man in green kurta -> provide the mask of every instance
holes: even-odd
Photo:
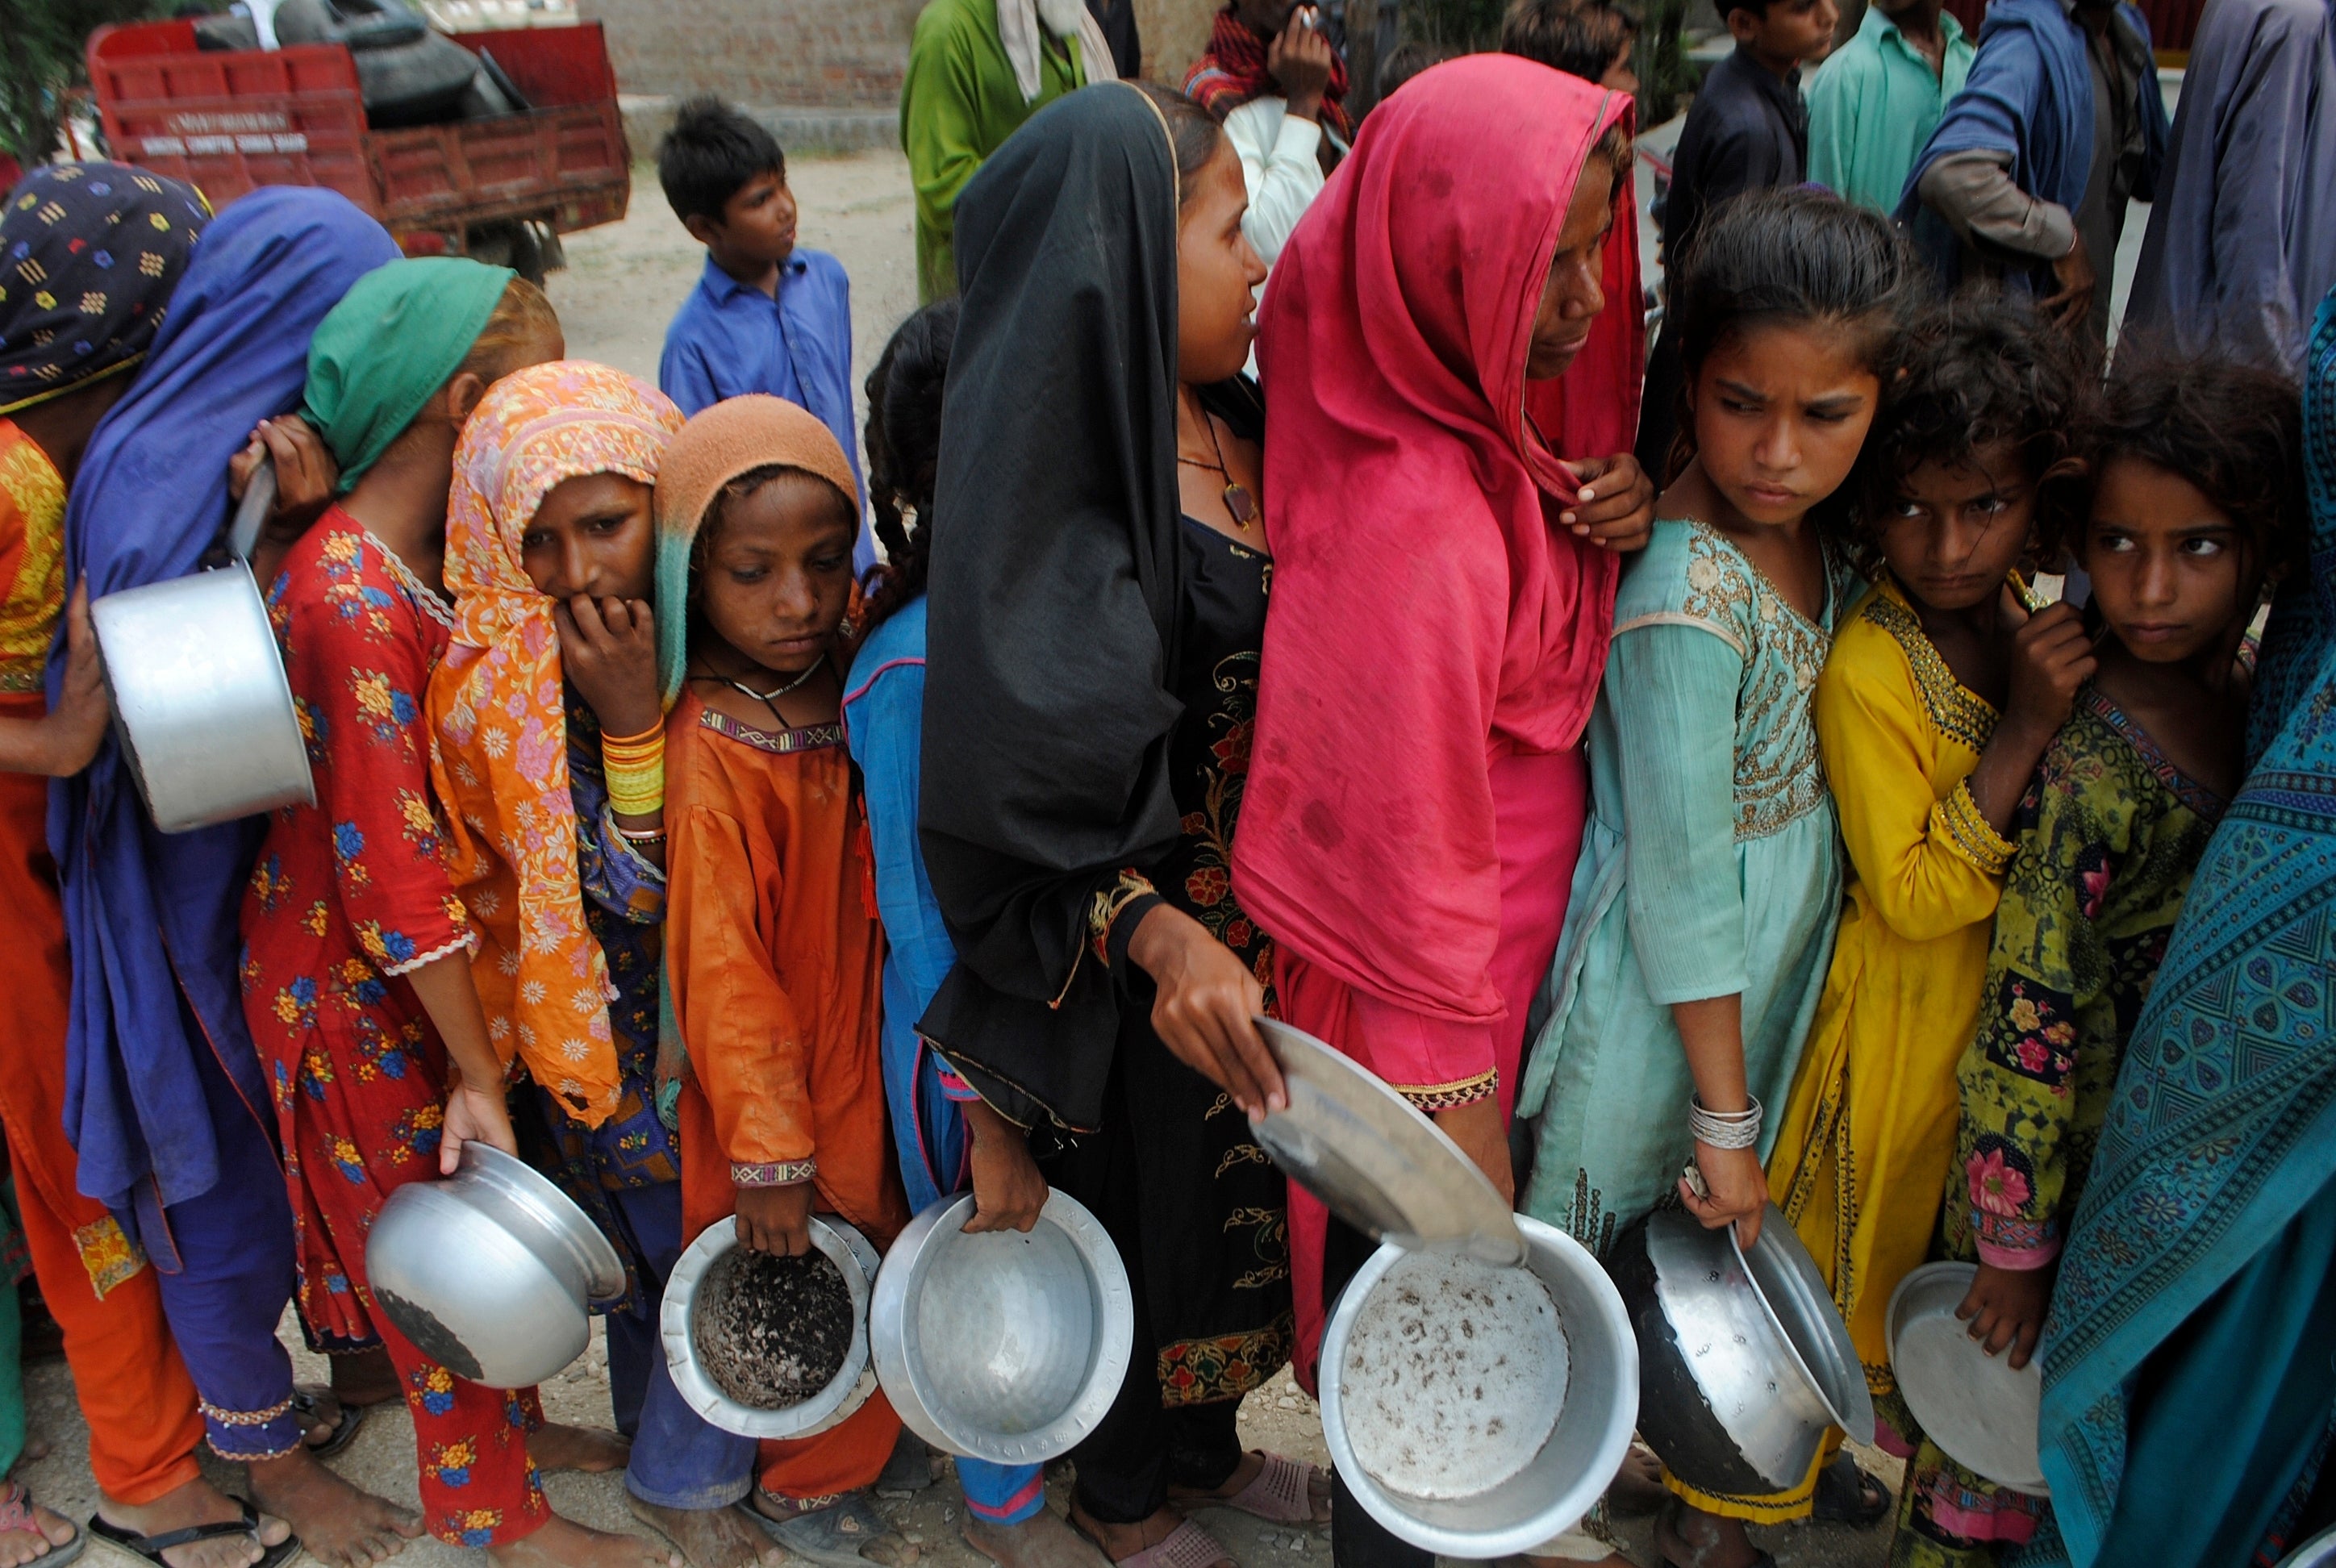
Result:
[[[1114,77],[1108,44],[1081,0],[932,0],[917,18],[900,102],[900,132],[916,193],[916,242],[920,301],[928,302],[957,293],[953,249],[954,206],[958,194],[987,159],[1041,106],[1088,83]]]
[[[1804,87],[1808,109],[1808,172],[1810,180],[1831,189],[1848,200],[1890,214],[1898,208],[1908,175],[1948,102],[1962,90],[1975,51],[1955,17],[1943,13],[1939,0],[1878,0],[1869,6],[1856,35],[1829,56]]]

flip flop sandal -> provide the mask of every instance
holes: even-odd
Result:
[[[930,1485],[935,1478],[931,1451],[921,1438],[903,1427],[894,1448],[873,1487],[880,1497],[906,1497]]]
[[[1879,1479],[1862,1470],[1848,1455],[1843,1453],[1819,1473],[1813,1500],[1813,1517],[1821,1522],[1842,1523],[1860,1528],[1869,1528],[1892,1510],[1893,1498]]]
[[[47,1540],[34,1514],[34,1499],[24,1483],[5,1482],[8,1489],[4,1500],[0,1500],[0,1534],[28,1533]],[[87,1546],[88,1532],[76,1526],[72,1539],[62,1544],[51,1544],[47,1553],[33,1561],[58,1568],[77,1559]]]
[[[1187,1518],[1160,1542],[1124,1558],[1111,1559],[1116,1568],[1210,1568],[1220,1561],[1238,1561],[1202,1527]],[[1096,1536],[1073,1519],[1073,1527],[1108,1559],[1109,1553]]]
[[[891,1568],[903,1568],[918,1560],[919,1551],[893,1530],[874,1507],[865,1491],[854,1491],[824,1508],[800,1513],[781,1520],[758,1508],[752,1510],[762,1527],[789,1551],[823,1568],[867,1568],[871,1562]],[[892,1544],[891,1559],[867,1556],[865,1549],[883,1544],[888,1536]],[[784,1499],[771,1499],[784,1507]]]
[[[1209,1494],[1183,1494],[1180,1488],[1177,1501],[1197,1506],[1228,1507],[1273,1524],[1287,1525],[1319,1525],[1324,1522],[1315,1517],[1309,1492],[1312,1467],[1281,1455],[1255,1449],[1262,1463],[1259,1474],[1241,1491],[1227,1497]]]
[[[92,1514],[84,1532],[115,1549],[139,1558],[155,1568],[168,1568],[162,1554],[170,1549],[200,1542],[247,1534],[258,1544],[261,1516],[248,1501],[238,1499],[241,1519],[192,1526],[148,1535],[112,1524]],[[303,1545],[297,1534],[288,1534],[284,1541],[272,1547],[260,1544],[263,1555],[255,1568],[277,1568],[298,1554]]]
[[[366,1407],[339,1401],[340,1418],[322,1442],[311,1442],[307,1436],[307,1429],[322,1420],[320,1413],[328,1392],[314,1386],[302,1386],[296,1388],[290,1401],[291,1409],[303,1426],[303,1445],[310,1456],[321,1459],[339,1454],[347,1448],[357,1436],[366,1416]]]

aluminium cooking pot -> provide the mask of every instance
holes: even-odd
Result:
[[[229,564],[183,578],[110,593],[90,606],[122,751],[155,824],[165,833],[179,833],[243,818],[290,804],[314,804],[315,794],[304,737],[266,605],[247,562],[277,488],[272,467],[264,466],[254,475],[229,532]]]
[[[669,1374],[684,1401],[709,1424],[732,1434],[760,1438],[803,1437],[827,1431],[855,1413],[879,1385],[871,1359],[868,1321],[871,1290],[879,1268],[879,1254],[862,1233],[835,1213],[813,1215],[808,1227],[813,1248],[831,1259],[847,1288],[853,1327],[851,1339],[838,1373],[818,1392],[793,1405],[773,1409],[747,1404],[724,1392],[700,1362],[696,1330],[701,1300],[711,1301],[728,1288],[736,1261],[745,1255],[737,1244],[735,1222],[727,1217],[708,1227],[686,1249],[664,1288],[658,1324]]]
[[[1606,1262],[1630,1311],[1640,1354],[1640,1431],[1671,1471],[1698,1490],[1719,1495],[1762,1495],[1795,1488],[1805,1480],[1827,1428],[1836,1426],[1859,1441],[1870,1440],[1874,1417],[1861,1363],[1820,1273],[1783,1215],[1771,1204],[1754,1247],[1742,1249],[1733,1225],[1708,1230],[1681,1208],[1657,1210],[1617,1236]]]

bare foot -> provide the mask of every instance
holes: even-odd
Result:
[[[386,1403],[401,1397],[402,1386],[385,1349],[376,1347],[365,1351],[331,1356],[331,1390],[345,1406],[365,1407]]]
[[[73,1542],[76,1527],[56,1514],[34,1502],[22,1483],[7,1482],[0,1495],[0,1520],[5,1520],[7,1527],[0,1529],[0,1568],[19,1568]]]
[[[250,1464],[248,1468],[255,1503],[286,1521],[299,1534],[307,1552],[328,1568],[367,1568],[400,1553],[405,1542],[421,1534],[422,1524],[414,1514],[346,1482],[301,1447],[287,1454]]]
[[[1141,1523],[1130,1524],[1111,1524],[1099,1522],[1087,1514],[1075,1497],[1071,1505],[1071,1524],[1115,1564],[1166,1540],[1186,1520],[1173,1503],[1166,1505]],[[1220,1555],[1210,1563],[1208,1568],[1236,1568],[1233,1559],[1220,1547]]]
[[[95,1515],[115,1527],[151,1535],[200,1525],[238,1522],[243,1518],[242,1505],[199,1477],[144,1505],[131,1505],[101,1494]],[[268,1550],[288,1539],[292,1529],[283,1519],[263,1514],[257,1533],[229,1535],[166,1549],[161,1555],[168,1568],[252,1568]]]
[[[652,1544],[636,1536],[595,1531],[553,1514],[541,1527],[522,1539],[487,1550],[490,1560],[501,1568],[685,1568],[677,1552],[661,1551]]]
[[[785,1555],[767,1534],[754,1524],[735,1505],[706,1510],[682,1510],[651,1504],[628,1492],[625,1498],[632,1514],[667,1537],[694,1568],[776,1568]]]
[[[1750,1568],[1761,1559],[1759,1550],[1751,1543],[1745,1522],[1707,1514],[1675,1500],[1673,1506],[1665,1509],[1656,1522],[1652,1542],[1658,1553],[1675,1568]]]
[[[548,1423],[528,1437],[529,1454],[540,1472],[572,1471],[599,1474],[624,1468],[628,1462],[630,1444],[614,1431]]]
[[[1608,1491],[1607,1499],[1612,1513],[1627,1517],[1641,1517],[1658,1513],[1671,1495],[1661,1483],[1662,1464],[1649,1449],[1635,1442],[1630,1446],[1621,1469]]]
[[[961,1529],[968,1544],[1002,1568],[1104,1568],[1107,1561],[1097,1547],[1045,1508],[1028,1519],[1009,1525],[986,1522],[968,1511]]]
[[[1244,1452],[1230,1476],[1214,1491],[1172,1485],[1169,1489],[1171,1498],[1203,1505],[1228,1504],[1263,1473],[1268,1457],[1260,1451]],[[1316,1466],[1307,1466],[1307,1496],[1313,1524],[1327,1525],[1331,1519],[1331,1479],[1328,1471]]]

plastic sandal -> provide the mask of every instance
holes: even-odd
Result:
[[[905,1565],[917,1560],[920,1552],[890,1526],[875,1508],[864,1490],[846,1494],[828,1506],[780,1519],[758,1508],[754,1513],[767,1532],[789,1551],[823,1568],[868,1568],[869,1563]],[[870,1547],[881,1547],[889,1555],[868,1555]],[[773,1498],[774,1502],[784,1507],[786,1500]]]
[[[34,1514],[34,1501],[28,1488],[20,1482],[8,1481],[5,1496],[0,1496],[0,1534],[28,1533],[47,1540]],[[87,1544],[88,1533],[77,1526],[72,1538],[62,1545],[51,1544],[46,1553],[33,1561],[59,1568],[81,1556]]]
[[[1124,1558],[1114,1559],[1114,1568],[1209,1568],[1220,1562],[1231,1560],[1231,1555],[1202,1527],[1189,1519],[1182,1521],[1163,1541]],[[1102,1550],[1102,1544],[1075,1520],[1073,1528]]]
[[[241,1519],[193,1526],[146,1535],[110,1523],[93,1514],[83,1532],[117,1550],[140,1558],[154,1568],[167,1568],[162,1553],[181,1545],[237,1535],[249,1535],[257,1544],[261,1518],[248,1501],[239,1500]],[[296,1533],[273,1547],[262,1545],[263,1555],[256,1568],[278,1568],[303,1550],[300,1539]]]
[[[1230,1496],[1177,1492],[1179,1500],[1193,1506],[1226,1506],[1273,1524],[1287,1525],[1314,1525],[1325,1522],[1316,1516],[1309,1489],[1313,1472],[1310,1466],[1281,1455],[1256,1450],[1262,1466],[1257,1476],[1239,1492]]]
[[[314,1386],[297,1386],[291,1398],[291,1410],[300,1419],[303,1429],[303,1442],[310,1456],[322,1459],[345,1451],[357,1436],[366,1415],[365,1407],[339,1401],[340,1417],[323,1442],[308,1442],[306,1430],[322,1418],[318,1414],[328,1391]]]

